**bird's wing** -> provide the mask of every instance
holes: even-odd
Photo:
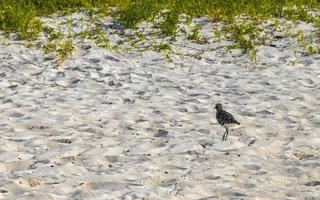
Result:
[[[226,111],[223,111],[223,119],[227,125],[228,124],[235,123],[240,124],[240,123],[236,121],[232,114]]]

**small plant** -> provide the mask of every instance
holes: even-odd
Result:
[[[166,61],[172,63],[173,61],[171,57],[167,54],[166,53],[165,59]]]
[[[67,27],[67,37],[70,38],[71,38],[73,34],[72,33],[72,24],[74,20],[72,19],[67,19],[67,23],[66,21]]]
[[[192,30],[192,33],[187,36],[187,39],[195,41],[199,41],[201,37],[199,30],[199,29],[196,28]]]
[[[30,41],[31,40],[35,40],[42,31],[42,21],[36,18],[31,20],[27,23],[27,26],[23,29],[21,29],[19,34],[20,34],[21,39],[25,39]]]
[[[82,40],[86,39],[90,38],[92,34],[88,31],[86,30],[84,31],[79,32],[78,36],[79,36],[81,41],[84,41]]]
[[[297,33],[297,39],[299,44],[305,51],[308,55],[313,55],[311,54],[319,53],[318,48],[316,42],[315,44],[314,35],[311,33],[310,35],[306,36],[304,32],[302,30],[298,30]]]
[[[43,31],[46,35],[46,36],[49,41],[58,40],[62,39],[63,37],[63,33],[60,31],[56,31],[52,28],[48,27],[45,27],[44,26]]]
[[[104,48],[110,48],[110,41],[106,36],[106,34],[101,24],[95,24],[93,30],[89,32],[91,33],[89,35],[88,33],[88,38],[91,39],[93,39],[98,46]]]
[[[198,26],[192,30],[192,33],[187,36],[187,39],[191,40],[198,43],[202,43],[207,42],[207,38],[203,37],[200,32],[199,30],[202,28],[199,26]]]
[[[48,44],[44,45],[44,48],[43,46],[44,53],[48,54],[49,53],[56,51],[57,47],[58,46],[54,43],[49,42]]]
[[[257,50],[255,49],[251,49],[249,55],[250,53],[250,59],[251,63],[256,63],[257,62],[256,58],[257,60]]]
[[[278,29],[280,25],[280,23],[279,19],[275,19],[274,21],[274,25],[275,29]]]
[[[297,51],[295,50],[293,50],[293,58],[288,62],[292,65],[296,65],[298,61],[297,60]]]
[[[170,45],[165,43],[161,43],[160,45],[157,45],[153,47],[153,50],[160,52],[161,51],[172,51],[172,50]]]
[[[136,32],[135,35],[136,36],[138,41],[141,41],[146,39],[146,36],[143,34],[139,32]]]
[[[214,31],[214,36],[215,40],[220,41],[222,38],[222,32],[220,28],[216,28]]]
[[[173,11],[170,11],[165,14],[164,21],[160,24],[160,28],[165,36],[169,36],[170,35],[174,37],[175,37],[177,29],[177,26],[179,19],[178,13],[176,11],[172,10]]]
[[[308,55],[311,55],[315,53],[316,52],[312,45],[311,45],[307,47],[306,50]]]
[[[98,46],[103,48],[110,49],[111,48],[110,41],[107,37],[104,36],[100,36],[100,41],[102,42],[98,43]]]
[[[74,46],[72,40],[69,39],[63,42],[58,46],[56,47],[57,53],[58,64],[59,64],[66,60],[67,57],[71,54],[75,47]]]
[[[305,47],[306,47],[305,36],[303,31],[302,30],[298,30],[297,35],[298,42],[300,46]]]
[[[208,16],[211,21],[216,22],[221,21],[223,17],[222,16],[218,9],[214,8],[209,8],[208,12]]]
[[[186,16],[186,21],[187,25],[189,25],[190,26],[192,22],[193,17],[189,15]]]
[[[232,33],[231,34],[228,39],[233,39],[236,43],[238,48],[242,49],[245,53],[252,50],[258,45],[264,44],[266,38],[265,37],[261,37],[261,29],[256,26],[252,24],[248,24],[232,23],[226,30],[226,32]]]
[[[320,37],[320,18],[317,18],[315,21],[315,26],[317,29],[317,36]]]

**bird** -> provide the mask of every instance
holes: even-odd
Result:
[[[234,118],[232,114],[224,110],[222,105],[221,103],[217,103],[215,106],[216,112],[216,117],[217,121],[220,125],[225,127],[226,130],[224,134],[223,135],[222,141],[226,141],[229,133],[228,128],[232,125],[236,124],[240,125],[240,123]]]

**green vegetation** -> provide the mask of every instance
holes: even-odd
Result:
[[[38,16],[47,16],[56,12],[61,12],[64,14],[78,11],[85,9],[102,13],[108,13],[109,7],[116,7],[118,10],[115,15],[119,16],[119,20],[123,22],[128,28],[133,28],[143,21],[149,21],[155,19],[157,15],[162,13],[165,19],[162,23],[161,27],[165,35],[170,35],[175,33],[176,28],[178,21],[178,16],[183,13],[193,17],[207,16],[214,21],[224,21],[233,22],[235,17],[242,15],[250,16],[255,19],[262,19],[272,17],[282,17],[293,20],[300,20],[313,23],[314,19],[307,11],[318,7],[320,3],[316,0],[223,0],[205,0],[201,1],[197,0],[120,0],[49,0],[2,0],[0,4],[0,29],[5,31],[16,32],[20,33],[20,36],[24,35],[28,35],[28,31],[37,29],[41,26],[36,18]],[[163,13],[164,10],[169,11]]]
[[[172,51],[172,50],[169,44],[163,43],[160,44],[153,47],[155,48],[153,48],[154,50],[159,52],[162,51]]]
[[[170,11],[164,14],[164,21],[160,24],[160,28],[165,36],[169,36],[170,35],[174,37],[175,37],[177,29],[177,26],[179,21],[179,17],[178,13],[173,10]]]
[[[57,48],[58,58],[58,62],[60,63],[64,61],[68,56],[69,55],[70,55],[74,48],[74,46],[72,40],[69,39],[65,41],[60,44]]]
[[[0,29],[5,33],[9,33],[13,32],[17,33],[20,39],[31,41],[37,39],[42,32],[49,42],[43,46],[46,50],[57,52],[61,60],[65,59],[70,53],[75,48],[71,38],[78,35],[82,40],[87,39],[92,39],[101,47],[110,49],[116,49],[116,46],[111,46],[110,41],[106,36],[106,30],[97,23],[98,18],[108,15],[112,15],[123,24],[126,28],[135,29],[141,22],[146,21],[154,22],[155,27],[159,29],[164,37],[170,37],[174,39],[178,31],[186,31],[178,29],[181,18],[180,16],[184,15],[188,25],[192,24],[192,18],[206,16],[210,21],[215,22],[221,21],[225,26],[221,29],[217,29],[213,30],[216,39],[219,40],[222,38],[234,41],[235,44],[228,48],[238,48],[242,49],[244,53],[249,53],[252,61],[256,56],[255,46],[265,44],[266,38],[262,33],[260,26],[266,19],[285,19],[294,22],[301,21],[314,23],[318,30],[317,35],[306,36],[303,32],[296,35],[299,43],[306,51],[308,54],[319,53],[319,45],[316,44],[317,39],[320,35],[320,19],[308,11],[319,9],[320,3],[318,0],[201,0],[92,0],[1,0],[0,5]],[[39,17],[48,16],[57,12],[63,15],[84,10],[88,11],[89,21],[88,30],[76,34],[69,31],[66,41],[63,39],[65,35],[62,31],[55,31],[45,26]],[[190,34],[186,32],[186,38],[193,41],[202,43],[208,41],[200,33],[201,28],[195,25]],[[150,48],[158,50],[169,50],[172,48],[167,44],[164,43]],[[138,39],[131,41],[132,45],[138,44],[142,40],[147,38],[144,35],[137,33]],[[273,24],[276,30],[279,25],[279,20],[275,20]],[[123,39],[119,44],[126,42]],[[290,30],[286,32],[291,35]]]
[[[52,14],[58,12],[65,14],[73,12],[78,11],[84,8],[87,9],[92,10],[97,7],[99,8],[99,12],[106,12],[107,8],[106,1],[102,0],[97,0],[93,1],[87,0],[49,0],[51,1],[43,0],[1,0],[0,5],[0,30],[7,32],[14,32],[18,33],[21,39],[27,39],[31,40],[37,37],[37,35],[42,31],[41,21],[36,17],[43,16],[47,16]]]
[[[164,8],[163,6],[165,5],[163,0],[141,0],[137,1],[131,0],[133,1],[128,1],[128,4],[119,11],[120,21],[121,21],[129,28],[133,28],[139,23],[143,21],[146,21],[154,19],[157,14]],[[117,4],[115,0],[113,5],[118,8],[118,2]],[[123,5],[123,2],[119,4]]]
[[[316,54],[317,52],[319,55],[320,51],[320,45],[315,42],[314,36],[313,34],[305,35],[305,33],[301,30],[300,29],[297,33],[297,39],[299,44],[305,51],[308,55]]]
[[[57,63],[58,65],[62,63],[71,54],[75,47],[72,40],[72,35],[70,30],[68,31],[68,35],[65,39],[63,33],[59,31],[55,31],[51,28],[47,27],[42,28],[48,39],[48,43],[45,43],[47,44],[43,46],[45,53],[55,52],[57,55]]]
[[[200,43],[204,43],[207,42],[207,38],[206,38],[203,36],[202,36],[200,32],[199,32],[201,28],[201,26],[198,26],[193,29],[191,34],[187,35],[187,39],[192,40],[194,42]]]
[[[231,23],[226,29],[227,33],[228,32],[232,34],[228,37],[234,39],[236,43],[236,47],[238,47],[244,50],[245,51],[251,50],[257,45],[264,44],[264,39],[259,37],[262,30],[256,26],[251,23],[249,24]]]

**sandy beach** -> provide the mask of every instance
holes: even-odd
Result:
[[[237,49],[221,48],[229,40],[215,41],[210,28],[216,25],[201,18],[194,22],[204,24],[201,32],[209,38],[207,44],[188,41],[179,34],[172,45],[173,53],[168,53],[171,63],[163,53],[151,50],[106,50],[89,41],[79,42],[71,56],[58,67],[54,67],[55,58],[38,47],[27,48],[21,41],[1,36],[0,59],[0,199],[19,200],[107,199],[198,200],[223,199],[320,199],[320,55],[306,55],[291,38],[279,37],[258,48],[257,62],[251,63],[248,55]],[[221,141],[225,129],[216,122],[214,104],[221,102],[227,111],[232,112],[241,125],[233,127],[226,142]],[[110,32],[110,44],[121,38],[112,30],[113,19],[109,18],[101,22]],[[45,20],[56,28],[55,22],[66,19],[57,17]],[[313,27],[301,22],[297,28],[314,31]],[[146,22],[140,26],[147,31],[149,27]],[[74,31],[81,30],[81,26],[73,25]],[[298,49],[294,56],[292,48]],[[72,16],[77,19],[80,13]]]

